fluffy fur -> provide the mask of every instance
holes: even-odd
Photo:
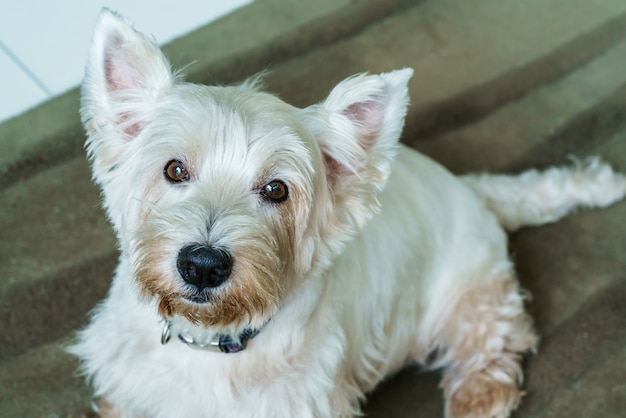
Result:
[[[409,69],[378,75],[357,75],[338,84],[324,102],[299,110],[248,83],[230,87],[189,85],[173,74],[158,47],[117,15],[104,10],[97,25],[82,93],[82,118],[88,133],[87,147],[95,182],[103,188],[105,208],[119,239],[120,259],[108,297],[98,306],[71,351],[79,357],[101,400],[102,417],[350,417],[358,414],[364,396],[386,376],[413,362],[442,370],[446,417],[505,417],[520,403],[522,376],[520,360],[524,352],[535,349],[537,339],[507,253],[505,230],[554,221],[580,206],[604,206],[619,200],[626,192],[626,179],[598,160],[543,172],[530,171],[519,176],[472,176],[457,178],[423,155],[398,144],[408,103]],[[200,293],[181,278],[176,261],[180,250],[189,243],[221,248],[233,255],[232,273],[222,285]],[[246,326],[261,330],[244,351],[228,354],[197,351],[175,339],[162,346],[160,339],[164,318],[171,322],[173,335],[183,333],[202,343],[221,333],[237,336]],[[288,198],[276,203],[263,194],[266,187],[278,180],[288,187]],[[178,161],[188,175],[180,182],[168,181],[163,171],[170,161]]]

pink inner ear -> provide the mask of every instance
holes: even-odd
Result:
[[[359,142],[362,147],[367,150],[371,148],[375,143],[379,135],[383,121],[384,115],[384,110],[380,101],[370,101],[355,103],[347,107],[343,113],[345,115],[355,123],[359,137]]]
[[[105,61],[105,70],[107,86],[107,91],[110,92],[129,89],[132,88],[132,79],[129,73],[128,69],[120,68],[116,58],[109,55]]]
[[[105,51],[105,57],[104,62],[107,87],[107,91],[112,92],[140,87],[138,80],[137,68],[136,70],[131,63],[131,59],[123,48],[123,41],[118,34],[113,34],[108,41]]]
[[[105,55],[104,64],[106,88],[109,93],[141,87],[137,71],[130,62],[131,57],[128,57],[123,49],[123,41],[117,34],[113,34],[105,49]],[[134,138],[142,131],[144,124],[138,121],[130,124],[123,129],[129,138]],[[118,124],[123,124],[128,123],[133,118],[133,114],[127,112],[123,112],[119,114]]]
[[[333,189],[339,183],[341,179],[353,174],[350,170],[326,153],[324,153],[323,156],[326,169],[327,178],[328,182]]]

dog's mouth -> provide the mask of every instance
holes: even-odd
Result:
[[[185,301],[197,305],[209,305],[213,303],[217,300],[219,300],[218,289],[199,289],[194,286],[186,285],[182,292],[179,293],[179,297]]]
[[[256,323],[271,316],[277,309],[281,300],[281,292],[277,280],[269,275],[276,270],[254,264],[244,257],[235,262],[235,258],[227,251],[218,246],[194,244],[184,246],[177,255],[175,274],[164,277],[161,271],[155,272],[155,268],[148,268],[138,271],[138,277],[142,290],[151,298],[156,299],[157,311],[161,316],[170,318],[178,316],[186,318],[193,323],[207,327],[228,326],[252,322]],[[152,267],[154,263],[145,263],[146,266]]]
[[[188,302],[190,302],[195,304],[199,304],[201,305],[210,303],[209,302],[209,298],[205,296],[195,295],[191,296],[183,296],[183,299]]]

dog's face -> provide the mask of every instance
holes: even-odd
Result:
[[[303,260],[295,250],[306,245],[304,238],[309,225],[314,196],[324,202],[330,199],[313,168],[321,162],[311,138],[295,117],[294,110],[271,96],[244,89],[181,85],[173,87],[161,100],[154,114],[154,121],[146,125],[135,140],[138,154],[142,156],[134,170],[134,196],[141,197],[125,232],[131,232],[129,247],[136,267],[136,282],[143,293],[158,296],[161,315],[179,314],[205,325],[222,325],[244,320],[260,320],[276,311],[283,296],[295,283],[293,279],[305,275],[312,260]]]
[[[93,166],[94,179],[104,190],[105,207],[119,237],[122,253],[132,262],[136,287],[147,299],[156,301],[161,316],[179,316],[204,326],[260,325],[268,319],[305,279],[318,275],[376,209],[376,192],[384,186],[402,126],[408,100],[407,83],[412,71],[404,70],[377,76],[357,76],[340,83],[323,103],[299,110],[268,94],[259,91],[253,80],[236,87],[209,87],[185,83],[172,74],[159,48],[111,12],[103,12],[96,30],[83,91],[81,114],[89,136],[87,147]]]

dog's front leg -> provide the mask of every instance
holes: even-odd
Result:
[[[440,335],[438,366],[444,367],[444,377],[441,384],[444,390],[446,418],[505,418],[517,407],[523,394],[519,387],[522,382],[521,360],[524,352],[535,349],[537,337],[533,329],[531,317],[524,312],[523,302],[524,297],[515,278],[511,276],[481,282],[462,294],[452,308]]]

